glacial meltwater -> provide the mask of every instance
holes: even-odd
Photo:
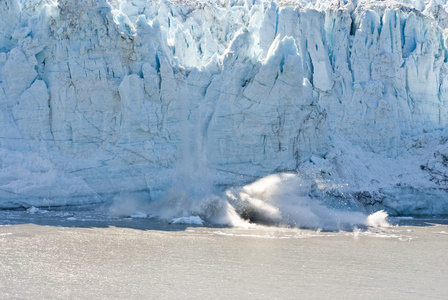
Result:
[[[91,211],[29,212],[0,211],[0,299],[446,299],[448,292],[448,219],[431,217],[427,219],[407,218],[389,218],[390,227],[368,228],[355,228],[350,231],[329,232],[294,228],[269,227],[257,225],[245,228],[171,224],[150,218],[114,218]]]

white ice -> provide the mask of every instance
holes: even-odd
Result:
[[[192,216],[188,217],[185,217],[173,218],[172,221],[173,224],[179,224],[198,225],[203,225],[203,220],[198,216]]]
[[[80,0],[8,0],[0,2],[0,207],[7,208],[73,205],[114,200],[111,214],[130,216],[134,213],[159,214],[161,218],[187,217],[201,212],[220,223],[241,223],[241,203],[265,212],[273,221],[309,219],[303,226],[323,218],[333,225],[341,220],[346,223],[359,223],[352,212],[359,212],[363,221],[367,215],[383,209],[392,214],[448,214],[447,176],[448,134],[448,4],[443,0],[363,1],[258,1]],[[285,197],[273,206],[247,192],[249,186],[261,178],[282,172],[295,174],[310,186],[305,191],[297,182],[275,192]],[[288,209],[292,198],[300,208],[299,212]],[[226,189],[239,201],[233,202],[224,197]],[[345,210],[351,217],[340,218]]]

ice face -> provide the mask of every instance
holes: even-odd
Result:
[[[0,207],[9,207],[75,204],[108,199],[119,193],[138,193],[154,200],[163,199],[166,191],[191,185],[187,190],[191,197],[217,194],[216,187],[252,182],[261,177],[284,171],[299,172],[316,183],[312,197],[331,197],[395,213],[448,213],[448,204],[444,190],[443,151],[446,139],[448,88],[448,5],[443,1],[299,1],[287,2],[265,1],[95,1],[5,0],[0,5],[0,141]],[[417,193],[422,200],[417,206],[412,200]]]

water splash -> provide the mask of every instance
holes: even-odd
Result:
[[[196,216],[209,223],[230,226],[242,226],[246,227],[250,224],[242,219],[225,197],[221,196],[222,192],[216,189],[214,180],[215,176],[215,172],[209,166],[207,149],[206,145],[207,139],[207,126],[212,116],[213,111],[207,102],[200,103],[192,102],[183,102],[181,109],[185,118],[181,134],[182,138],[180,155],[182,156],[176,169],[173,174],[172,181],[168,190],[155,201],[150,204],[151,215],[170,222],[174,219]],[[188,90],[189,86],[184,86],[185,93],[189,94]],[[199,106],[191,107],[192,103]]]
[[[386,219],[388,215],[383,210],[370,215],[355,211],[336,209],[327,206],[319,200],[309,196],[310,192],[313,187],[314,182],[303,178],[298,174],[283,173],[268,176],[245,186],[228,189],[222,194],[213,191],[212,186],[205,180],[201,181],[197,172],[193,172],[189,177],[182,180],[176,180],[176,184],[160,199],[150,204],[149,208],[152,214],[163,220],[170,220],[181,217],[197,216],[209,223],[233,226],[250,226],[250,224],[260,224],[329,230],[352,230],[358,226],[375,227],[385,227],[390,225]]]
[[[336,209],[332,209],[317,199],[310,197],[309,195],[314,183],[313,181],[302,178],[299,174],[294,174],[283,173],[268,176],[246,186],[229,190],[226,193],[230,203],[234,206],[237,212],[244,218],[256,223],[261,223],[275,225],[283,225],[295,227],[314,228],[321,228],[325,230],[343,230],[352,229],[357,226],[389,226],[386,219],[388,215],[383,211],[377,212],[369,216],[361,212]]]

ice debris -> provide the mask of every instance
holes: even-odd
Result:
[[[198,216],[192,216],[188,217],[184,217],[174,218],[172,220],[172,224],[179,224],[198,225],[203,225],[204,221]]]

